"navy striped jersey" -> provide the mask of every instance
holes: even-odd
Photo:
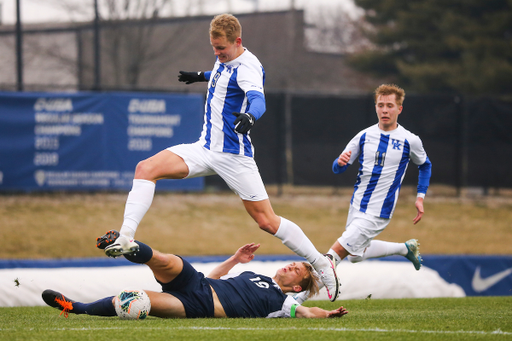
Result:
[[[426,193],[430,177],[430,162],[424,149],[421,139],[416,135],[399,125],[394,131],[383,131],[376,124],[359,132],[348,144],[343,152],[352,151],[349,165],[358,160],[360,165],[351,202],[354,207],[360,211],[380,218],[391,218],[395,208],[402,182],[404,178],[409,161],[419,166],[425,165],[425,172],[420,166],[420,179],[417,193]],[[336,159],[333,164],[333,173],[342,173],[347,167],[339,167]]]
[[[291,296],[284,294],[278,285],[272,278],[248,271],[237,274],[230,274],[219,279],[206,279],[215,291],[228,317],[242,317],[246,318],[261,317],[290,317],[292,311],[300,304]]]

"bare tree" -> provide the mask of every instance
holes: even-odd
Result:
[[[174,53],[178,53],[180,49],[171,49],[171,43],[179,38],[183,33],[179,25],[163,34],[158,32],[158,21],[161,17],[161,13],[169,14],[173,9],[173,0],[99,0],[100,14],[102,85],[110,87],[126,87],[133,88],[139,85],[141,74],[157,64],[162,63]],[[90,77],[86,76],[93,71],[92,44],[91,28],[85,23],[71,23],[77,33],[76,39],[64,43],[60,42],[62,35],[54,34],[54,40],[42,40],[32,39],[30,45],[25,48],[30,50],[26,58],[30,58],[30,55],[41,56],[54,60],[58,64],[67,69],[79,79],[84,81],[86,89]],[[48,5],[62,8],[69,12],[69,19],[88,17],[92,19],[93,7],[93,1],[83,2],[69,0],[65,1],[51,0],[45,0]],[[65,52],[63,48],[71,49],[74,53]]]
[[[319,5],[311,9],[307,22],[306,37],[306,44],[312,50],[320,52],[335,53],[346,54],[356,52],[369,47],[371,43],[363,34],[363,30],[369,28],[367,24],[361,16],[349,14],[341,5],[331,5]]]

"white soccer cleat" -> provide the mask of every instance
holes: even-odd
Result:
[[[408,252],[408,253],[405,257],[412,262],[416,270],[420,270],[421,266],[422,259],[419,252],[419,245],[420,245],[416,239],[411,239],[405,242]]]
[[[105,248],[105,254],[110,257],[115,258],[122,255],[129,254],[136,254],[139,250],[139,246],[133,239],[129,239],[128,237],[121,235],[116,239],[114,243],[110,245]]]
[[[333,302],[338,298],[339,292],[339,286],[340,288],[339,280],[336,273],[336,268],[332,259],[330,255],[324,255],[325,259],[327,260],[329,265],[327,267],[317,270],[320,279],[324,284],[327,291],[327,294],[330,301]]]

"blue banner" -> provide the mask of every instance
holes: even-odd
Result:
[[[506,255],[422,255],[423,260],[422,264],[424,268],[429,268],[436,271],[446,282],[459,285],[464,291],[467,296],[508,296],[512,295],[512,256]],[[381,261],[399,261],[410,262],[401,256],[392,256],[390,257],[380,258]]]
[[[467,296],[505,296],[512,295],[512,256],[480,256],[476,255],[444,256],[438,256],[430,255],[424,257],[423,265],[437,271],[441,277],[450,283],[454,283],[460,285],[465,292]]]
[[[136,163],[172,145],[196,142],[201,130],[203,106],[203,96],[194,94],[189,95],[132,93],[78,93],[74,94],[58,93],[12,93],[0,92],[0,191],[105,190],[131,189]],[[203,190],[204,178],[183,180],[162,180],[157,183],[157,190]]]

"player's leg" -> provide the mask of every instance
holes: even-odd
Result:
[[[168,283],[175,279],[181,272],[183,268],[183,261],[180,257],[170,254],[165,254],[153,249],[145,243],[135,240],[134,243],[136,243],[138,247],[138,252],[131,254],[124,254],[124,257],[131,262],[141,264],[145,264],[150,267],[156,279],[163,283]],[[96,239],[98,248],[104,249],[114,242],[119,235],[119,231],[111,230],[104,235]]]
[[[86,314],[96,316],[116,316],[114,301],[114,296],[110,296],[91,303],[84,303],[75,301],[58,292],[48,289],[42,293],[43,300],[50,306],[61,310],[66,317],[68,313],[79,314]],[[186,314],[185,309],[181,301],[175,297],[167,293],[162,293],[146,290],[151,302],[151,308],[150,315],[160,317],[178,317],[185,318]]]
[[[183,270],[183,260],[178,256],[171,254],[163,253],[157,250],[152,249],[150,246],[139,241],[134,241],[139,247],[139,252],[132,254],[125,254],[124,257],[128,260],[134,263],[143,264],[147,265],[152,271],[156,280],[162,283],[168,283],[174,280]]]
[[[188,168],[183,159],[174,153],[168,150],[163,150],[155,155],[139,163],[136,168],[132,188],[128,195],[125,207],[124,218],[122,226],[120,230],[120,237],[111,245],[105,248],[105,253],[111,257],[116,257],[123,254],[130,254],[138,251],[137,246],[133,239],[136,231],[139,224],[151,205],[153,200],[155,189],[155,185],[157,180],[166,178],[171,179],[181,179],[188,175]]]
[[[48,289],[42,292],[42,297],[45,303],[52,307],[62,310],[61,314],[67,315],[68,313],[79,314],[85,314],[99,316],[116,316],[116,313],[113,301],[114,296],[109,296],[91,303],[84,303],[75,301],[58,292]]]
[[[380,258],[393,255],[401,255],[412,261],[417,271],[421,266],[421,259],[417,240],[412,239],[404,243],[398,243],[374,240],[387,226],[391,220],[382,218],[370,216],[351,207],[349,211],[346,230],[338,240],[333,245],[328,253],[334,256],[337,264],[345,257],[350,261],[354,263],[373,258]]]
[[[405,243],[398,243],[388,242],[377,240],[372,240],[369,245],[365,250],[362,255],[351,255],[340,243],[340,239],[336,241],[327,253],[335,257],[334,258],[337,265],[343,258],[347,257],[350,262],[355,263],[360,262],[367,259],[387,257],[393,255],[398,255],[407,256],[408,252],[408,249]]]
[[[242,200],[247,211],[258,224],[261,229],[272,234],[283,242],[282,243],[298,255],[308,260],[319,274],[320,278],[327,288],[329,297],[331,301],[335,301],[339,293],[339,283],[334,264],[330,259],[320,253],[315,247],[299,226],[291,221],[276,215],[271,206],[269,199],[259,201],[254,201]]]
[[[422,259],[419,252],[419,244],[416,239],[411,239],[404,243],[399,243],[376,240],[372,240],[370,244],[364,252],[362,256],[348,256],[348,260],[355,263],[368,259],[385,257],[395,255],[400,255],[405,257],[412,262],[416,270],[420,270]]]
[[[350,259],[353,255],[348,257],[350,261],[352,262],[356,262],[374,258],[380,258],[393,255],[399,255],[406,256],[408,252],[406,245],[403,243],[399,243],[389,242],[378,240],[372,240],[369,245],[364,252],[362,256],[359,260],[355,261]]]
[[[172,281],[182,272],[183,268],[183,260],[179,257],[175,255],[162,253],[156,250],[153,250],[153,254],[150,260],[145,263],[152,271],[156,280],[162,283],[168,283]],[[124,256],[128,259],[130,258]]]
[[[183,304],[179,299],[168,293],[148,291],[146,289],[146,292],[150,298],[151,304],[150,316],[153,316],[165,318],[187,318],[185,308]]]

